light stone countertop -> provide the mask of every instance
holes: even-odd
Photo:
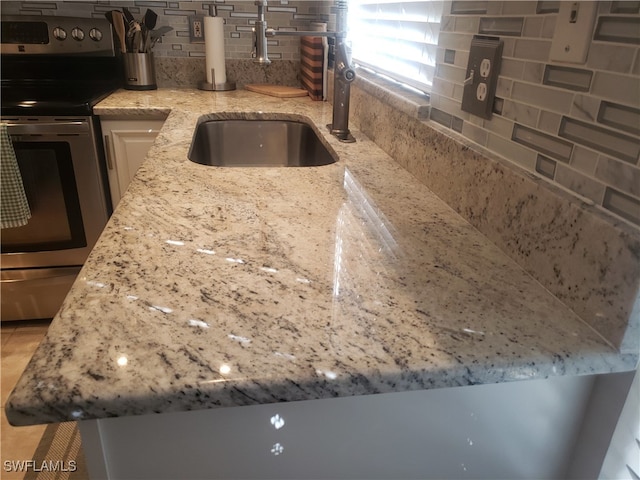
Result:
[[[100,103],[94,111],[102,116],[138,116],[171,112],[147,158],[112,217],[45,338],[6,404],[7,417],[12,424],[21,425],[359,395],[633,370],[638,356],[620,354],[494,245],[356,129],[356,144],[341,144],[325,131],[331,119],[331,106],[305,98],[284,100],[243,91],[218,93],[163,89],[149,92],[119,91]],[[187,154],[196,122],[202,114],[231,118],[277,117],[310,120],[339,157],[337,164],[307,168],[221,168],[190,163]]]

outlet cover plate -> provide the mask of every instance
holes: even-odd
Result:
[[[491,119],[498,77],[500,70],[503,45],[503,41],[498,37],[475,35],[472,40],[470,50],[462,101],[462,110],[487,119]]]
[[[556,22],[555,30],[550,51],[550,61],[582,64],[586,62],[588,52],[593,32],[598,2],[584,1],[564,1],[560,3],[560,7]]]
[[[194,44],[199,43],[205,43],[204,36],[204,17],[205,16],[201,15],[188,16],[189,26],[190,43]]]

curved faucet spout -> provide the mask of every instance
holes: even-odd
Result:
[[[347,28],[347,0],[335,0],[336,20],[336,32],[285,31],[281,32],[267,27],[265,16],[265,9],[267,5],[267,0],[255,0],[254,4],[258,7],[258,18],[253,29],[254,47],[253,54],[254,62],[265,66],[271,63],[267,53],[267,36],[281,35],[310,36],[330,36],[335,37],[335,54],[333,104],[332,124],[328,125],[331,134],[337,137],[340,141],[350,143],[355,141],[348,128],[349,119],[350,85],[357,75],[351,65],[345,40]]]
[[[267,23],[265,17],[265,9],[267,5],[267,0],[255,0],[254,4],[258,6],[258,18],[253,29],[253,43],[254,47],[252,56],[254,57],[254,63],[265,65],[271,64],[271,60],[268,58],[267,47]]]

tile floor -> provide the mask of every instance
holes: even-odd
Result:
[[[46,426],[20,427],[12,427],[7,421],[4,409],[6,400],[27,364],[46,332],[50,321],[30,321],[28,322],[2,322],[0,333],[1,345],[1,358],[0,369],[1,387],[0,392],[2,404],[0,435],[0,477],[4,480],[22,480],[25,473],[11,472],[5,471],[4,465],[5,460],[31,460]]]

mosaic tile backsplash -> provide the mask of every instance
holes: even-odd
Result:
[[[444,6],[432,98],[431,119],[457,132],[498,155],[602,208],[609,213],[640,226],[640,14],[638,2],[598,2],[597,15],[586,64],[561,64],[549,62],[549,54],[561,1],[447,1]],[[503,56],[492,120],[485,120],[460,110],[471,37],[475,34],[499,35],[504,42]]]
[[[105,12],[122,7],[127,7],[136,18],[140,19],[148,7],[158,14],[157,26],[171,26],[174,30],[166,35],[153,49],[155,58],[171,57],[194,58],[204,58],[204,43],[191,43],[189,29],[189,16],[208,15],[210,5],[215,5],[218,16],[225,20],[225,43],[226,59],[251,59],[253,42],[252,37],[252,28],[257,17],[257,8],[252,0],[178,1],[139,0],[133,1],[104,0],[80,2],[81,1],[1,1],[0,9],[3,14],[40,15],[91,17],[104,17]],[[320,0],[272,0],[268,3],[266,18],[270,28],[292,30],[308,30],[311,22],[324,22],[331,25],[332,17],[330,10],[331,2]],[[295,37],[276,37],[268,39],[269,56],[273,60],[299,60],[299,39]]]

